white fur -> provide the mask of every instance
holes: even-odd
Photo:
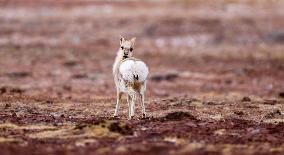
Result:
[[[147,77],[149,73],[148,67],[147,67],[145,63],[141,61],[127,60],[123,62],[122,62],[119,68],[119,72],[122,76],[122,78],[128,82],[133,83],[134,83],[134,75],[137,76],[138,76],[138,82],[142,82],[146,81]]]

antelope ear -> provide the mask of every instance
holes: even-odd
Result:
[[[134,45],[136,38],[137,37],[132,38],[130,41],[132,46],[134,46]]]
[[[120,37],[120,45],[122,45],[122,44],[125,40],[125,39],[121,34]]]

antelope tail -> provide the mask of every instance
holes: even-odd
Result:
[[[133,75],[134,79],[137,80],[139,79],[138,75]]]

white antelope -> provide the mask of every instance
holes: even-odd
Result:
[[[131,40],[127,40],[122,37],[120,39],[120,47],[117,54],[115,61],[113,65],[113,71],[114,79],[117,91],[117,101],[114,114],[114,118],[118,116],[118,111],[123,93],[127,93],[127,99],[129,111],[129,119],[132,119],[134,117],[136,96],[138,95],[140,99],[142,110],[142,115],[144,119],[146,117],[146,113],[145,108],[144,99],[146,88],[147,77],[149,73],[148,68],[144,62],[140,60],[133,57],[134,46],[135,40],[137,38],[132,38]]]

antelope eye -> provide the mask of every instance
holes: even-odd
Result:
[[[133,50],[133,48],[130,48],[131,53]]]
[[[124,48],[122,45],[121,47],[122,51]]]

